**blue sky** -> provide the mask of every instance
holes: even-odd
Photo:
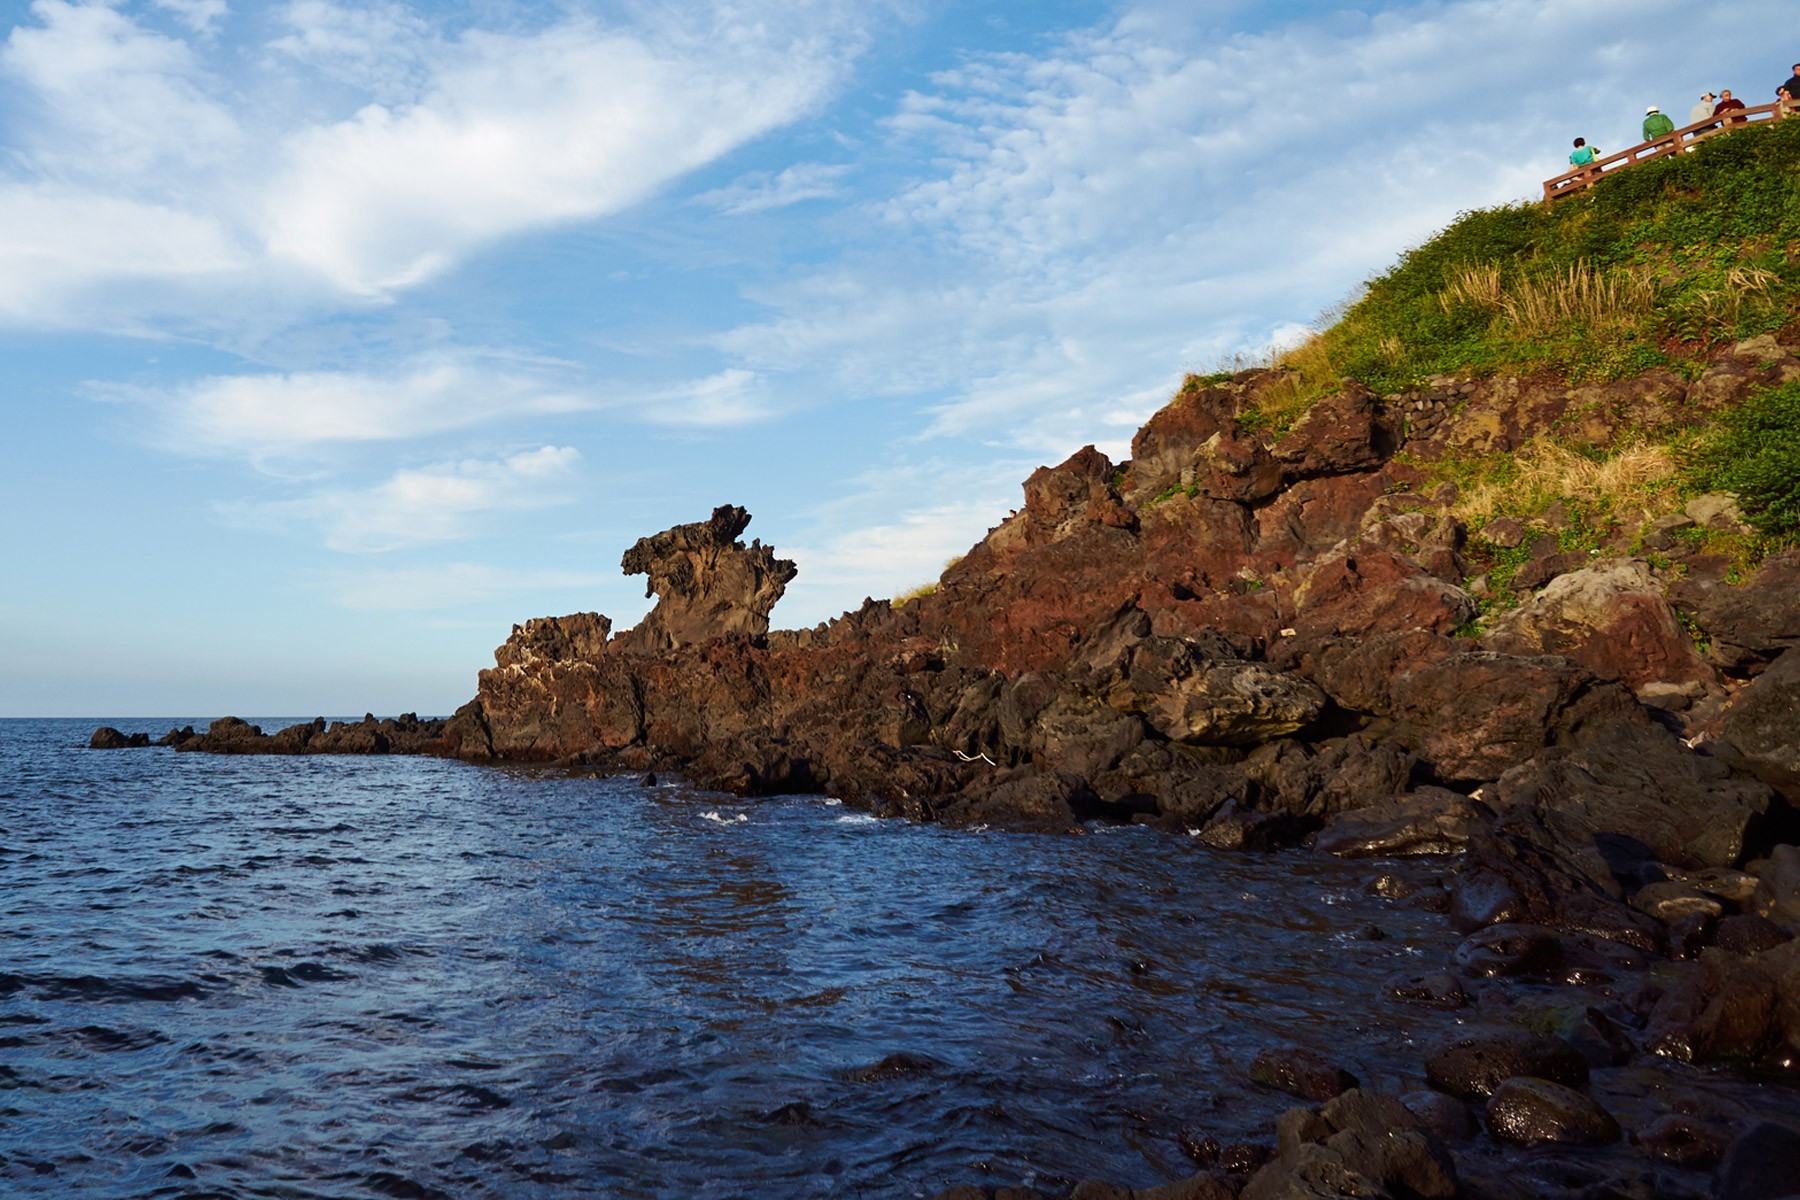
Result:
[[[591,609],[632,624],[648,603],[616,564],[633,539],[735,502],[755,514],[750,531],[801,564],[776,623],[802,626],[926,580],[1017,504],[1022,477],[1090,442],[1122,459],[1132,432],[1188,371],[1285,340],[1460,210],[1534,195],[1579,133],[1609,150],[1631,143],[1647,103],[1681,118],[1701,91],[1727,87],[1760,104],[1800,51],[1770,44],[1792,1],[1478,0],[1391,4],[874,0],[383,4],[40,0],[0,6],[0,344],[8,434],[0,442],[0,715],[448,712],[517,619]]]

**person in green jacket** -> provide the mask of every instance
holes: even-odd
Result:
[[[1647,109],[1642,128],[1644,142],[1652,142],[1660,140],[1673,132],[1674,126],[1670,118],[1661,112],[1657,106],[1653,105]]]

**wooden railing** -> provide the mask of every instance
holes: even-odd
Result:
[[[1642,143],[1584,166],[1574,168],[1543,183],[1544,201],[1548,203],[1586,189],[1606,174],[1647,161],[1683,152],[1705,139],[1744,128],[1751,122],[1779,120],[1787,116],[1800,116],[1800,106],[1778,102],[1767,105],[1739,110],[1677,129],[1659,139]]]

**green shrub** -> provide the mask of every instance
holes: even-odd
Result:
[[[1780,328],[1800,312],[1800,119],[1753,126],[1705,141],[1695,152],[1648,162],[1608,176],[1587,192],[1549,206],[1529,202],[1465,214],[1370,284],[1307,352],[1326,361],[1304,375],[1326,382],[1305,389],[1316,394],[1348,375],[1381,392],[1401,391],[1434,374],[1483,375],[1553,370],[1576,382],[1615,380],[1664,366],[1693,373],[1714,347]],[[1490,281],[1485,303],[1466,286],[1480,279]]]
[[[1695,449],[1689,471],[1690,485],[1704,491],[1735,493],[1748,521],[1767,537],[1785,539],[1800,534],[1800,380],[1750,397],[1741,407],[1723,415],[1715,429]]]

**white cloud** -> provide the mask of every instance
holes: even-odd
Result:
[[[711,206],[728,215],[742,215],[785,207],[808,200],[834,198],[844,195],[843,178],[852,169],[848,166],[804,162],[775,174],[756,172],[745,176],[726,187],[702,193],[694,200]]]
[[[652,424],[700,429],[739,426],[768,419],[776,415],[766,382],[753,372],[736,368],[669,388],[654,389],[629,401],[630,409],[637,418]]]
[[[127,256],[124,271],[107,272],[103,260],[66,277],[43,271],[0,275],[0,320],[30,312],[29,324],[111,329],[195,318],[229,326],[243,293],[261,288],[266,304],[294,294],[301,312],[313,311],[325,289],[343,305],[385,301],[501,238],[621,212],[691,170],[811,110],[835,87],[864,41],[856,5],[830,0],[784,5],[778,13],[726,2],[699,19],[610,28],[576,15],[524,33],[446,28],[394,3],[361,8],[304,0],[283,9],[284,30],[251,78],[233,77],[229,55],[146,29],[115,5],[35,0],[31,21],[10,31],[0,61],[23,100],[9,123],[15,154],[0,169],[0,186],[33,203],[147,208],[185,229],[204,229],[230,250],[235,273],[211,298],[193,294],[191,270],[171,271],[188,282],[181,296],[144,284],[159,277],[157,253]],[[220,0],[170,0],[169,6],[199,31],[224,14]],[[336,94],[315,85],[320,77],[343,85]],[[134,314],[120,291],[139,298]]]
[[[617,583],[617,575],[561,570],[533,570],[463,562],[410,567],[333,572],[321,581],[338,606],[354,610],[392,612],[428,612],[461,608],[499,599],[545,592],[596,589]]]
[[[212,33],[217,25],[230,11],[226,0],[154,0],[156,6],[172,12],[187,27],[203,35]]]
[[[55,325],[78,304],[87,306],[90,320],[102,311],[113,315],[120,289],[149,284],[165,290],[227,278],[242,269],[246,255],[226,229],[213,219],[161,205],[52,185],[25,187],[0,183],[0,320],[24,326]]]
[[[126,14],[108,5],[35,0],[31,10],[39,25],[14,27],[0,53],[0,70],[16,79],[34,103],[25,119],[15,121],[28,169],[19,183],[65,184],[77,178],[94,187],[100,199],[142,198],[136,190],[148,184],[156,195],[183,191],[185,173],[219,166],[244,145],[242,130],[228,106],[210,94],[209,82],[188,43],[143,29]],[[195,214],[201,220],[217,214]]]
[[[593,407],[591,396],[512,366],[461,358],[415,363],[403,372],[387,375],[327,371],[208,377],[166,392],[92,385],[98,398],[146,403],[158,414],[160,438],[168,447],[191,453],[246,455],[257,461],[304,455],[334,443],[391,441],[416,438],[521,415],[570,412]]]
[[[382,553],[406,547],[457,540],[471,535],[476,517],[488,513],[532,510],[564,503],[571,498],[568,485],[582,456],[572,448],[547,446],[499,459],[469,459],[401,470],[384,482],[369,489],[329,490],[297,500],[221,507],[227,518],[242,524],[280,526],[297,520],[322,527],[327,548],[346,553]]]

